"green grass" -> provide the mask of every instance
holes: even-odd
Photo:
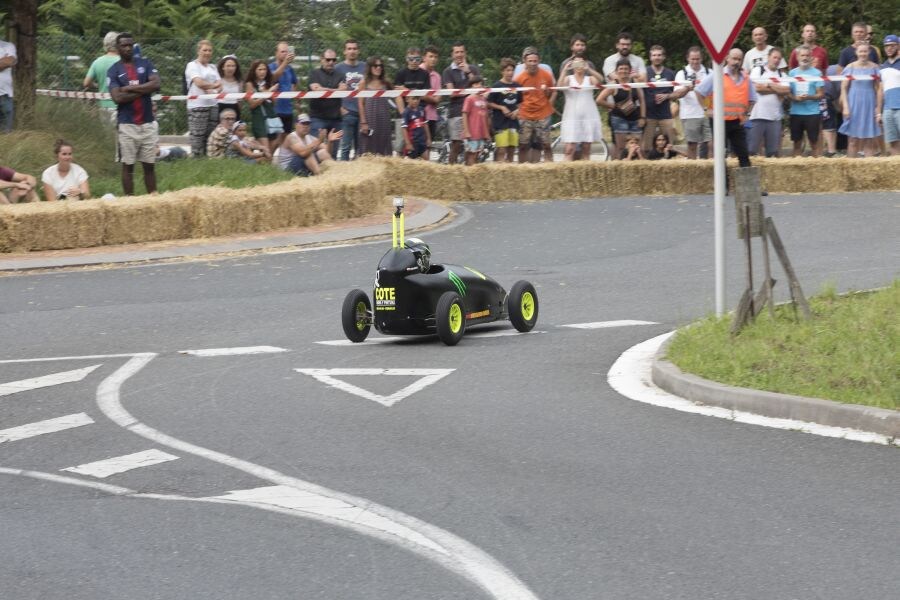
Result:
[[[123,193],[121,183],[121,165],[115,162],[115,129],[104,114],[99,114],[94,107],[80,101],[38,97],[36,113],[38,117],[29,128],[17,130],[0,138],[0,163],[17,171],[34,175],[39,180],[44,169],[55,163],[53,148],[56,139],[61,138],[74,145],[74,161],[88,171],[92,196],[97,197],[109,192],[121,197]],[[236,188],[267,184],[292,179],[291,175],[271,165],[255,165],[236,160],[185,159],[158,163],[156,169],[159,192],[176,190],[199,185],[219,185]],[[141,166],[135,165],[135,194],[144,192]]]
[[[684,371],[724,384],[899,410],[900,407],[900,279],[886,289],[839,296],[829,289],[809,300],[814,316],[811,320],[797,322],[791,304],[777,307],[774,321],[766,310],[736,336],[730,336],[731,316],[720,318],[710,317],[679,331],[668,349],[668,359]]]

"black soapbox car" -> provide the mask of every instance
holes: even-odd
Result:
[[[508,293],[493,279],[469,267],[447,264],[431,264],[430,247],[417,237],[404,240],[403,199],[394,198],[395,211],[392,218],[393,246],[380,260],[376,273],[372,301],[365,291],[357,289],[348,293],[342,305],[342,324],[345,335],[352,342],[364,342],[373,325],[380,333],[392,335],[422,335],[435,334],[447,345],[457,345],[468,327],[508,319],[519,332],[527,332],[533,328],[538,318],[538,298],[534,286],[526,281],[517,281]]]

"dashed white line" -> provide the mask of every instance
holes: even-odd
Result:
[[[213,357],[226,356],[247,355],[288,352],[288,349],[270,346],[255,346],[251,347],[217,348],[208,349],[182,350],[178,353],[200,357]]]
[[[95,423],[86,413],[77,413],[6,429],[0,431],[0,443],[16,441],[46,434],[53,433]]]
[[[102,478],[140,468],[177,460],[178,457],[156,449],[151,449],[131,454],[115,457],[71,467],[64,468],[60,470],[98,478]]]
[[[594,329],[611,328],[628,326],[651,325],[655,325],[660,324],[656,322],[636,320],[610,320],[612,321],[591,322],[587,323],[567,324],[561,325],[561,327],[580,329]]]
[[[67,383],[78,382],[102,365],[98,364],[91,366],[79,369],[55,373],[47,375],[0,384],[0,396],[4,396],[35,389],[49,387]]]
[[[346,339],[320,341],[314,342],[321,345],[345,347],[375,345],[399,342],[404,341],[413,341],[417,339],[427,339],[434,336],[424,335],[414,336],[392,336],[374,337],[366,339],[365,341],[356,343]],[[528,332],[520,332],[516,330],[502,330],[496,331],[490,330],[482,331],[474,330],[465,332],[465,338],[491,338],[511,336],[516,336],[547,333],[545,331],[535,330]]]

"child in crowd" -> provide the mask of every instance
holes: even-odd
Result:
[[[405,142],[404,153],[407,157],[414,159],[427,159],[427,151],[431,144],[430,132],[425,119],[425,113],[423,108],[420,104],[421,99],[417,96],[408,96],[406,100],[406,106],[402,115],[402,125]]]
[[[628,137],[626,143],[624,150],[623,148],[621,159],[630,161],[633,160],[642,160],[645,158],[642,151],[639,139],[636,137]]]
[[[256,163],[271,162],[271,154],[267,148],[254,139],[247,137],[247,124],[242,121],[236,121],[232,127],[232,133],[225,151],[225,156],[231,158],[242,158],[247,162]]]
[[[463,136],[465,144],[465,164],[470,166],[475,164],[478,156],[484,148],[486,141],[490,139],[490,125],[488,120],[487,101],[482,93],[477,92],[468,95],[465,99],[462,110]],[[470,88],[483,88],[483,78],[478,76],[471,79]]]

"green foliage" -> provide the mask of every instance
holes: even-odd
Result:
[[[900,322],[896,317],[900,301],[900,280],[895,280],[889,288],[871,293],[857,293],[837,296],[832,286],[809,301],[815,317],[808,321],[796,322],[792,307],[785,305],[777,308],[774,321],[765,311],[736,337],[730,336],[731,317],[710,318],[679,331],[668,350],[668,358],[686,372],[731,385],[900,410]]]

